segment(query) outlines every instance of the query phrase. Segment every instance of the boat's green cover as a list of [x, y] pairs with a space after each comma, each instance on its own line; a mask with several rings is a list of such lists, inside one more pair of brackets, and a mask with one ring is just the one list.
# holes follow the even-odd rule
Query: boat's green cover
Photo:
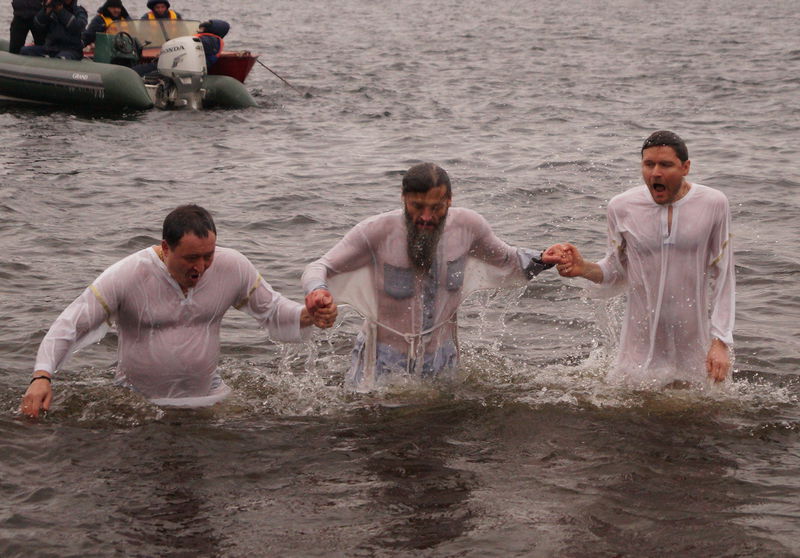
[[257, 106], [255, 101], [242, 83], [234, 78], [224, 75], [207, 75], [205, 79], [205, 87], [207, 91], [204, 100], [204, 107], [218, 107], [235, 109], [239, 109]]
[[0, 96], [13, 99], [71, 106], [89, 106], [104, 109], [127, 109], [138, 110], [151, 108], [153, 104], [139, 75], [128, 67], [97, 63], [87, 60], [73, 61], [43, 57], [22, 56], [0, 51]]
[[[0, 97], [22, 100], [73, 106], [91, 106], [108, 109], [150, 109], [153, 104], [139, 75], [128, 67], [93, 62], [89, 60], [75, 61], [8, 54], [8, 41], [0, 38]], [[207, 74], [205, 84], [207, 91], [204, 101], [205, 108], [213, 107], [239, 109], [257, 106], [256, 102], [242, 83], [229, 76]]]

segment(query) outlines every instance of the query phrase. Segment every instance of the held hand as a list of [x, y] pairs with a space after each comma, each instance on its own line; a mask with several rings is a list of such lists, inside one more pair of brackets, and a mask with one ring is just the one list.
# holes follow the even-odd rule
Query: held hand
[[321, 289], [316, 289], [307, 294], [305, 298], [305, 304], [307, 309], [311, 315], [314, 315], [318, 309], [324, 308], [333, 304], [333, 299], [332, 295], [328, 290], [320, 288]]
[[584, 273], [585, 263], [579, 251], [574, 245], [567, 243], [559, 245], [562, 246], [562, 261], [557, 264], [557, 269], [560, 275], [566, 277], [575, 277], [582, 276]]
[[323, 329], [332, 327], [335, 323], [338, 313], [338, 309], [336, 304], [332, 302], [329, 306], [317, 309], [313, 316], [313, 322], [316, 327]]
[[[31, 418], [37, 418], [40, 411], [45, 411], [49, 410], [52, 400], [52, 390], [50, 382], [44, 379], [40, 379], [32, 382], [28, 387], [23, 397], [20, 410], [23, 414]], [[34, 376], [45, 376], [50, 377], [49, 373], [42, 371], [37, 371]]]
[[725, 380], [730, 369], [730, 358], [728, 346], [718, 339], [714, 339], [708, 352], [706, 363], [707, 372], [709, 377], [716, 382], [720, 382]]
[[555, 244], [543, 251], [541, 257], [542, 261], [547, 264], [558, 264], [565, 263], [566, 254], [565, 253], [568, 248], [569, 244]]
[[325, 289], [316, 289], [307, 295], [305, 301], [307, 311], [313, 319], [314, 325], [321, 328], [327, 328], [332, 326], [335, 322], [338, 312], [337, 306], [333, 301], [332, 293]]

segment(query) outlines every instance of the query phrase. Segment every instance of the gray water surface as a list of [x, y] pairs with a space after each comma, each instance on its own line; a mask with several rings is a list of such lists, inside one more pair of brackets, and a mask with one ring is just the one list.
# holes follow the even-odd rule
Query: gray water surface
[[[203, 0], [173, 6], [187, 18], [230, 20], [227, 49], [247, 49], [310, 97], [298, 94], [257, 64], [246, 83], [260, 106], [243, 111], [145, 112], [116, 115], [0, 103], [0, 556], [478, 556], [800, 556], [800, 348], [799, 101], [797, 2], [591, 2], [361, 1], [319, 2], [232, 0], [224, 5]], [[341, 388], [358, 317], [344, 309], [342, 323], [308, 345], [282, 346], [269, 342], [248, 316], [232, 310], [224, 320], [221, 373], [235, 394], [212, 410], [166, 411], [112, 385], [116, 340], [112, 335], [75, 356], [54, 382], [55, 402], [48, 418], [32, 423], [16, 413], [40, 340], [60, 311], [101, 271], [125, 255], [159, 241], [162, 217], [177, 204], [195, 202], [212, 210], [220, 242], [249, 256], [273, 287], [299, 301], [301, 270], [364, 217], [399, 207], [400, 173], [418, 161], [433, 160], [448, 170], [454, 182], [454, 204], [479, 210], [508, 243], [535, 248], [571, 240], [592, 260], [605, 251], [605, 206], [613, 195], [640, 183], [639, 146], [650, 131], [672, 128], [687, 140], [692, 161], [690, 180], [724, 190], [731, 203], [737, 268], [736, 363], [730, 386], [700, 390], [630, 391], [607, 384], [622, 305], [586, 299], [579, 285], [548, 271], [521, 292], [476, 295], [460, 314], [463, 371], [454, 385], [413, 385], [368, 395], [351, 395]], [[11, 4], [2, 4], [0, 21], [11, 22]]]

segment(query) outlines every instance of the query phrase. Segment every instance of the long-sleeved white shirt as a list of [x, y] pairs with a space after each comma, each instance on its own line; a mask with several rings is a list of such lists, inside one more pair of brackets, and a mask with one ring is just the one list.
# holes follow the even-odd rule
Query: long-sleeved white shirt
[[40, 345], [34, 369], [53, 373], [63, 366], [71, 353], [103, 337], [113, 322], [118, 332], [117, 382], [140, 392], [158, 404], [195, 406], [212, 403], [230, 392], [216, 373], [220, 349], [220, 324], [223, 316], [230, 307], [241, 309], [255, 318], [278, 341], [299, 341], [307, 336], [300, 329], [301, 305], [285, 298], [270, 287], [247, 258], [235, 250], [217, 247], [212, 265], [205, 272], [198, 283], [185, 294], [152, 248], [144, 249], [121, 260], [107, 269], [74, 301], [58, 316]]
[[462, 301], [475, 290], [525, 284], [526, 272], [537, 274], [545, 266], [530, 265], [533, 252], [511, 247], [496, 236], [485, 219], [472, 210], [450, 207], [438, 244], [433, 266], [429, 274], [415, 270], [410, 262], [407, 249], [407, 229], [403, 211], [399, 209], [369, 218], [357, 225], [320, 259], [308, 265], [302, 279], [305, 292], [324, 287], [329, 289], [337, 302], [351, 304], [366, 320], [356, 342], [353, 363], [346, 381], [348, 386], [360, 391], [371, 390], [384, 372], [403, 373], [418, 376], [435, 375], [456, 365], [458, 358], [457, 333], [457, 310]]
[[720, 191], [698, 184], [692, 184], [687, 194], [673, 205], [672, 226], [668, 228], [668, 205], [655, 204], [646, 186], [636, 187], [614, 197], [608, 205], [608, 243], [606, 256], [599, 263], [604, 275], [600, 292], [613, 293], [625, 288], [627, 301], [617, 360], [608, 378], [632, 384], [663, 384], [676, 380], [699, 382], [706, 378], [705, 360], [713, 337], [732, 347], [735, 306], [735, 280], [728, 200]]

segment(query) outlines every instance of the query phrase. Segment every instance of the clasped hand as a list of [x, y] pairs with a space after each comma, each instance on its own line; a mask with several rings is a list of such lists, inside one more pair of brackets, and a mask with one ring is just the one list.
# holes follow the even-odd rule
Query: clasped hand
[[305, 301], [306, 309], [312, 318], [314, 325], [320, 328], [328, 328], [334, 325], [338, 312], [337, 305], [334, 303], [332, 294], [327, 289], [318, 289], [311, 292], [306, 296]]

